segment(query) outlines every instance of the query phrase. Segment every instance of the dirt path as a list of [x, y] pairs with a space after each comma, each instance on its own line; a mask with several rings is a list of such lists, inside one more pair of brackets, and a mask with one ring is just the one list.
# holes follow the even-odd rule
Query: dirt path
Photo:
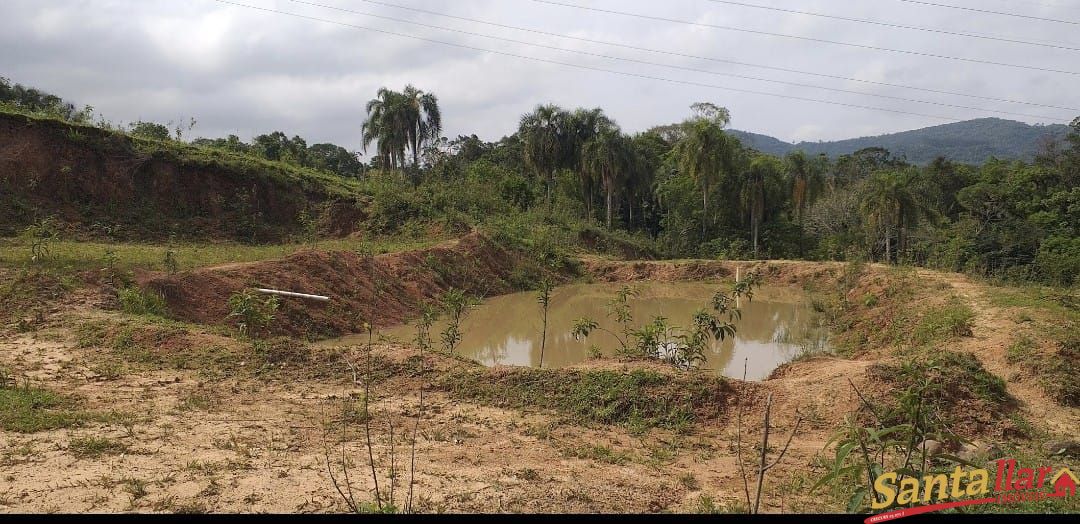
[[[1024, 362], [1009, 363], [1007, 349], [1027, 329], [1018, 321], [1020, 308], [1005, 308], [995, 305], [987, 296], [985, 286], [972, 282], [968, 277], [958, 274], [919, 270], [917, 274], [919, 278], [946, 283], [969, 304], [975, 313], [973, 336], [960, 339], [954, 348], [975, 355], [987, 370], [1005, 380], [1009, 392], [1017, 398], [1022, 415], [1031, 422], [1055, 436], [1073, 438], [1076, 428], [1080, 426], [1080, 410], [1062, 406], [1049, 397], [1041, 385], [1023, 370]], [[1038, 348], [1047, 352], [1050, 348]]]

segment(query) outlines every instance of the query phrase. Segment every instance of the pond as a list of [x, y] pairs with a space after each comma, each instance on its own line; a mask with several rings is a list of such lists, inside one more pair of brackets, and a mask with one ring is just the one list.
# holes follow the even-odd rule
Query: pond
[[[736, 324], [738, 332], [734, 338], [712, 343], [706, 352], [706, 361], [700, 366], [730, 377], [742, 378], [745, 360], [747, 380], [764, 379], [773, 369], [806, 351], [827, 350], [828, 332], [800, 289], [765, 286], [757, 289], [751, 301], [741, 300], [742, 318]], [[492, 297], [470, 311], [462, 324], [463, 337], [457, 349], [459, 353], [486, 365], [538, 366], [540, 357], [542, 319], [535, 291]], [[547, 341], [544, 358], [544, 367], [561, 367], [582, 362], [598, 349], [604, 355], [615, 355], [620, 343], [610, 334], [597, 329], [586, 340], [576, 340], [571, 333], [575, 319], [586, 316], [598, 322], [600, 327], [619, 333], [618, 325], [607, 316], [607, 305], [623, 284], [583, 284], [559, 287], [553, 291], [549, 309]], [[719, 290], [730, 291], [730, 284], [708, 282], [646, 283], [631, 284], [639, 293], [629, 301], [636, 328], [659, 316], [667, 317], [669, 325], [690, 326], [693, 315], [698, 309], [707, 308], [714, 293]], [[414, 340], [415, 328], [409, 324], [386, 329], [381, 333], [402, 341]], [[439, 334], [446, 324], [438, 321], [431, 329], [432, 341], [439, 346]], [[359, 344], [364, 338], [352, 336], [343, 341]]]

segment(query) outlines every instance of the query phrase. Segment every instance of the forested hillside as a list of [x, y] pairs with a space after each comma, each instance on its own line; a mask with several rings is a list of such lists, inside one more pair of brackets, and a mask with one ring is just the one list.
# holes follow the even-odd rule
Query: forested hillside
[[734, 134], [748, 146], [768, 154], [783, 155], [796, 150], [802, 150], [809, 154], [815, 155], [823, 153], [833, 158], [866, 148], [877, 147], [883, 148], [913, 164], [925, 165], [940, 156], [956, 162], [975, 164], [981, 163], [992, 157], [1000, 159], [1016, 159], [1031, 161], [1048, 141], [1062, 140], [1069, 130], [1067, 125], [1030, 125], [1020, 122], [996, 118], [982, 118], [903, 132], [827, 142], [801, 142], [793, 144], [762, 134], [733, 130]]

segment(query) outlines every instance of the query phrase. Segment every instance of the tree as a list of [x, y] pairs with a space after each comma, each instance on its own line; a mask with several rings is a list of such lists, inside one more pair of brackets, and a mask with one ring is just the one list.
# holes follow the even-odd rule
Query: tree
[[552, 187], [557, 169], [567, 165], [567, 142], [569, 114], [558, 106], [549, 104], [537, 106], [533, 112], [522, 116], [519, 123], [519, 134], [523, 143], [523, 158], [526, 166], [545, 182], [547, 203], [549, 211], [552, 203]]
[[674, 153], [678, 161], [678, 167], [696, 181], [702, 191], [702, 232], [703, 238], [707, 233], [707, 226], [709, 222], [708, 205], [710, 189], [733, 171], [736, 153], [740, 148], [740, 143], [736, 138], [724, 132], [722, 121], [717, 118], [696, 118], [686, 122], [686, 136], [675, 145]]
[[584, 149], [585, 145], [600, 134], [615, 127], [615, 123], [606, 116], [600, 108], [593, 109], [578, 109], [568, 115], [566, 127], [567, 131], [565, 139], [569, 162], [577, 172], [582, 187], [582, 198], [585, 203], [589, 222], [593, 221], [593, 191], [599, 178], [593, 175], [585, 166]]
[[905, 230], [916, 225], [921, 214], [928, 212], [909, 188], [911, 180], [911, 172], [907, 171], [898, 172], [891, 171], [875, 173], [868, 179], [862, 209], [870, 225], [883, 232], [885, 248], [885, 262], [893, 263], [893, 239], [895, 234], [898, 249], [902, 249], [905, 241]]
[[152, 122], [139, 121], [131, 124], [129, 131], [130, 135], [143, 138], [159, 140], [171, 140], [171, 135], [169, 129], [164, 125]]
[[442, 129], [441, 114], [438, 104], [437, 97], [433, 94], [424, 92], [411, 85], [407, 85], [402, 95], [404, 104], [402, 109], [404, 113], [405, 132], [412, 155], [414, 169], [419, 167], [419, 156], [424, 146], [437, 141], [440, 137]]
[[780, 177], [784, 167], [781, 161], [775, 157], [767, 155], [756, 155], [749, 163], [746, 173], [746, 178], [743, 186], [742, 197], [744, 208], [748, 212], [751, 231], [752, 243], [754, 256], [758, 257], [759, 234], [761, 225], [764, 219], [766, 206], [766, 184]]
[[614, 196], [617, 186], [634, 167], [635, 163], [635, 153], [629, 138], [622, 134], [617, 127], [603, 130], [583, 147], [582, 154], [584, 169], [593, 179], [599, 179], [605, 191], [606, 215], [607, 228], [611, 230], [613, 223]]
[[366, 110], [368, 117], [362, 126], [362, 145], [365, 152], [372, 142], [377, 142], [377, 156], [381, 168], [396, 170], [404, 167], [405, 151], [409, 143], [409, 123], [406, 113], [407, 102], [404, 95], [383, 87], [378, 90], [376, 97], [367, 103]]

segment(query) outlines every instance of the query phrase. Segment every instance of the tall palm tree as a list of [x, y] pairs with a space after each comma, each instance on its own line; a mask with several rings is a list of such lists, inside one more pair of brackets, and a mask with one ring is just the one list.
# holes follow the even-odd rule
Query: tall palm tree
[[534, 171], [537, 176], [545, 180], [548, 209], [552, 205], [552, 187], [556, 171], [567, 164], [568, 113], [556, 105], [549, 104], [537, 106], [533, 112], [523, 115], [519, 123], [519, 131], [523, 144], [523, 155], [526, 166]]
[[749, 163], [746, 169], [746, 180], [744, 184], [742, 197], [744, 208], [748, 210], [754, 257], [758, 256], [759, 237], [760, 227], [764, 219], [766, 204], [766, 185], [771, 180], [780, 177], [784, 167], [777, 158], [767, 155], [756, 155]]
[[587, 217], [590, 223], [593, 219], [593, 192], [597, 184], [598, 179], [585, 169], [583, 152], [585, 144], [606, 130], [616, 127], [615, 123], [606, 116], [600, 108], [592, 109], [578, 109], [568, 115], [567, 122], [567, 131], [566, 144], [570, 163], [576, 171], [581, 185], [582, 197], [586, 204]]
[[898, 249], [903, 249], [906, 229], [917, 225], [920, 215], [926, 215], [930, 212], [921, 203], [910, 188], [911, 176], [906, 172], [880, 172], [872, 175], [867, 181], [865, 197], [862, 204], [862, 210], [871, 226], [883, 231], [885, 246], [885, 261], [892, 264], [894, 256], [893, 239], [896, 236]]
[[377, 143], [377, 155], [383, 167], [395, 170], [404, 167], [405, 152], [408, 142], [408, 127], [405, 116], [406, 103], [402, 94], [383, 87], [378, 90], [376, 97], [366, 104], [367, 119], [362, 126], [362, 147], [365, 152], [373, 141]]
[[696, 180], [702, 191], [702, 236], [707, 235], [707, 225], [709, 221], [708, 204], [710, 189], [718, 184], [725, 177], [731, 174], [735, 164], [735, 157], [740, 148], [739, 140], [723, 131], [722, 125], [713, 119], [699, 118], [686, 122], [686, 135], [676, 145], [674, 150], [680, 170]]
[[412, 155], [413, 168], [418, 167], [420, 153], [424, 145], [439, 140], [442, 129], [441, 114], [438, 104], [437, 97], [433, 94], [424, 92], [411, 85], [407, 85], [402, 94], [404, 104], [403, 111], [404, 121], [407, 126], [406, 135]]
[[634, 167], [635, 161], [634, 149], [628, 137], [622, 134], [617, 127], [604, 130], [585, 144], [582, 151], [583, 163], [586, 172], [600, 181], [605, 191], [606, 215], [607, 228], [611, 230], [613, 223], [614, 195], [618, 185]]
[[808, 203], [808, 180], [811, 168], [809, 160], [804, 151], [800, 150], [789, 153], [785, 158], [788, 172], [790, 173], [792, 184], [791, 194], [792, 198], [792, 209], [796, 222], [801, 222], [806, 207]]

